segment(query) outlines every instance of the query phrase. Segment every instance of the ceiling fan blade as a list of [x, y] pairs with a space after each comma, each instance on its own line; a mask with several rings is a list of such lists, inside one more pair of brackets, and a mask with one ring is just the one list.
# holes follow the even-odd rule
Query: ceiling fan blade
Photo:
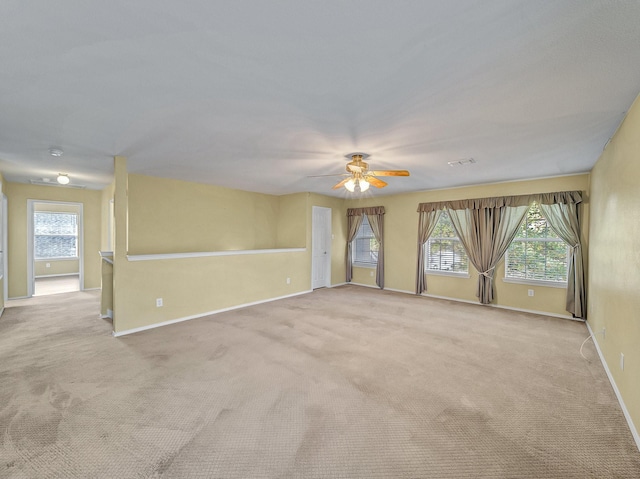
[[375, 171], [370, 171], [369, 174], [377, 176], [410, 176], [410, 175], [409, 171], [405, 170], [379, 170]]
[[338, 183], [334, 186], [333, 185], [333, 189], [338, 189], [342, 187], [351, 177], [350, 175], [348, 178], [346, 178]]
[[305, 177], [309, 178], [328, 177], [345, 176], [352, 176], [345, 173], [346, 174], [336, 174], [318, 175], [311, 175]]
[[387, 186], [388, 183], [372, 176], [368, 176], [364, 178], [373, 186], [378, 188], [382, 188], [386, 186]]

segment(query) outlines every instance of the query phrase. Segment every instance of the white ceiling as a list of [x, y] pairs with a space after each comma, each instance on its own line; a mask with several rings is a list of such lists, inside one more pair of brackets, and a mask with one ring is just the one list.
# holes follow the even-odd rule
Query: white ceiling
[[[640, 1], [550, 0], [360, 1], [248, 0], [98, 0], [3, 0], [0, 4], [0, 169], [8, 181], [26, 181], [68, 172], [73, 182], [99, 189], [111, 181], [114, 155], [127, 156], [129, 172], [203, 182], [272, 194], [306, 191], [347, 196], [346, 190], [331, 191], [338, 178], [305, 178], [314, 175], [344, 172], [347, 152], [362, 151], [371, 154], [369, 162], [374, 169], [410, 169], [410, 178], [389, 178], [389, 187], [369, 193], [375, 195], [589, 171], [640, 89]], [[472, 157], [478, 162], [474, 166], [451, 168], [446, 162]], [[55, 159], [47, 153], [51, 146], [63, 147], [65, 156]]]

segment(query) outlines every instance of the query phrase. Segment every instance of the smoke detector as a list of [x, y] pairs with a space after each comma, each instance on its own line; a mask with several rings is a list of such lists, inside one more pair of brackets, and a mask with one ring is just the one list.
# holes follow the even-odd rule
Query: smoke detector
[[50, 155], [54, 157], [60, 157], [62, 156], [64, 152], [62, 148], [56, 147], [52, 147], [48, 150]]

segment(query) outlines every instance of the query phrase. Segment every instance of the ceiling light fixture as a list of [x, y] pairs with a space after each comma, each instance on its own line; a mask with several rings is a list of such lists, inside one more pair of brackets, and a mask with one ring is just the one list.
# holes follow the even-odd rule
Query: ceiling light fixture
[[359, 182], [360, 191], [363, 192], [367, 191], [369, 189], [370, 183], [364, 179], [360, 179]]
[[49, 154], [52, 156], [56, 157], [60, 157], [62, 156], [64, 152], [62, 149], [62, 148], [55, 147], [51, 147], [49, 150]]
[[346, 189], [350, 192], [354, 192], [356, 184], [354, 179], [352, 178], [351, 177], [344, 185]]
[[60, 173], [57, 178], [57, 182], [62, 185], [66, 185], [69, 184], [70, 180], [68, 174], [64, 174]]
[[476, 163], [476, 160], [473, 158], [465, 158], [467, 159], [462, 159], [454, 161], [449, 161], [448, 164], [449, 166], [454, 167], [471, 165]]

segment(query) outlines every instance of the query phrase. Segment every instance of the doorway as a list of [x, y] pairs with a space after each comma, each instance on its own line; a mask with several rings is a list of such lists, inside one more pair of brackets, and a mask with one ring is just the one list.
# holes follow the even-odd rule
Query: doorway
[[331, 208], [312, 206], [312, 289], [331, 286], [331, 241], [332, 237], [331, 228]]
[[83, 203], [60, 202], [40, 200], [27, 200], [28, 227], [27, 248], [27, 297], [79, 291], [84, 289], [83, 238]]

